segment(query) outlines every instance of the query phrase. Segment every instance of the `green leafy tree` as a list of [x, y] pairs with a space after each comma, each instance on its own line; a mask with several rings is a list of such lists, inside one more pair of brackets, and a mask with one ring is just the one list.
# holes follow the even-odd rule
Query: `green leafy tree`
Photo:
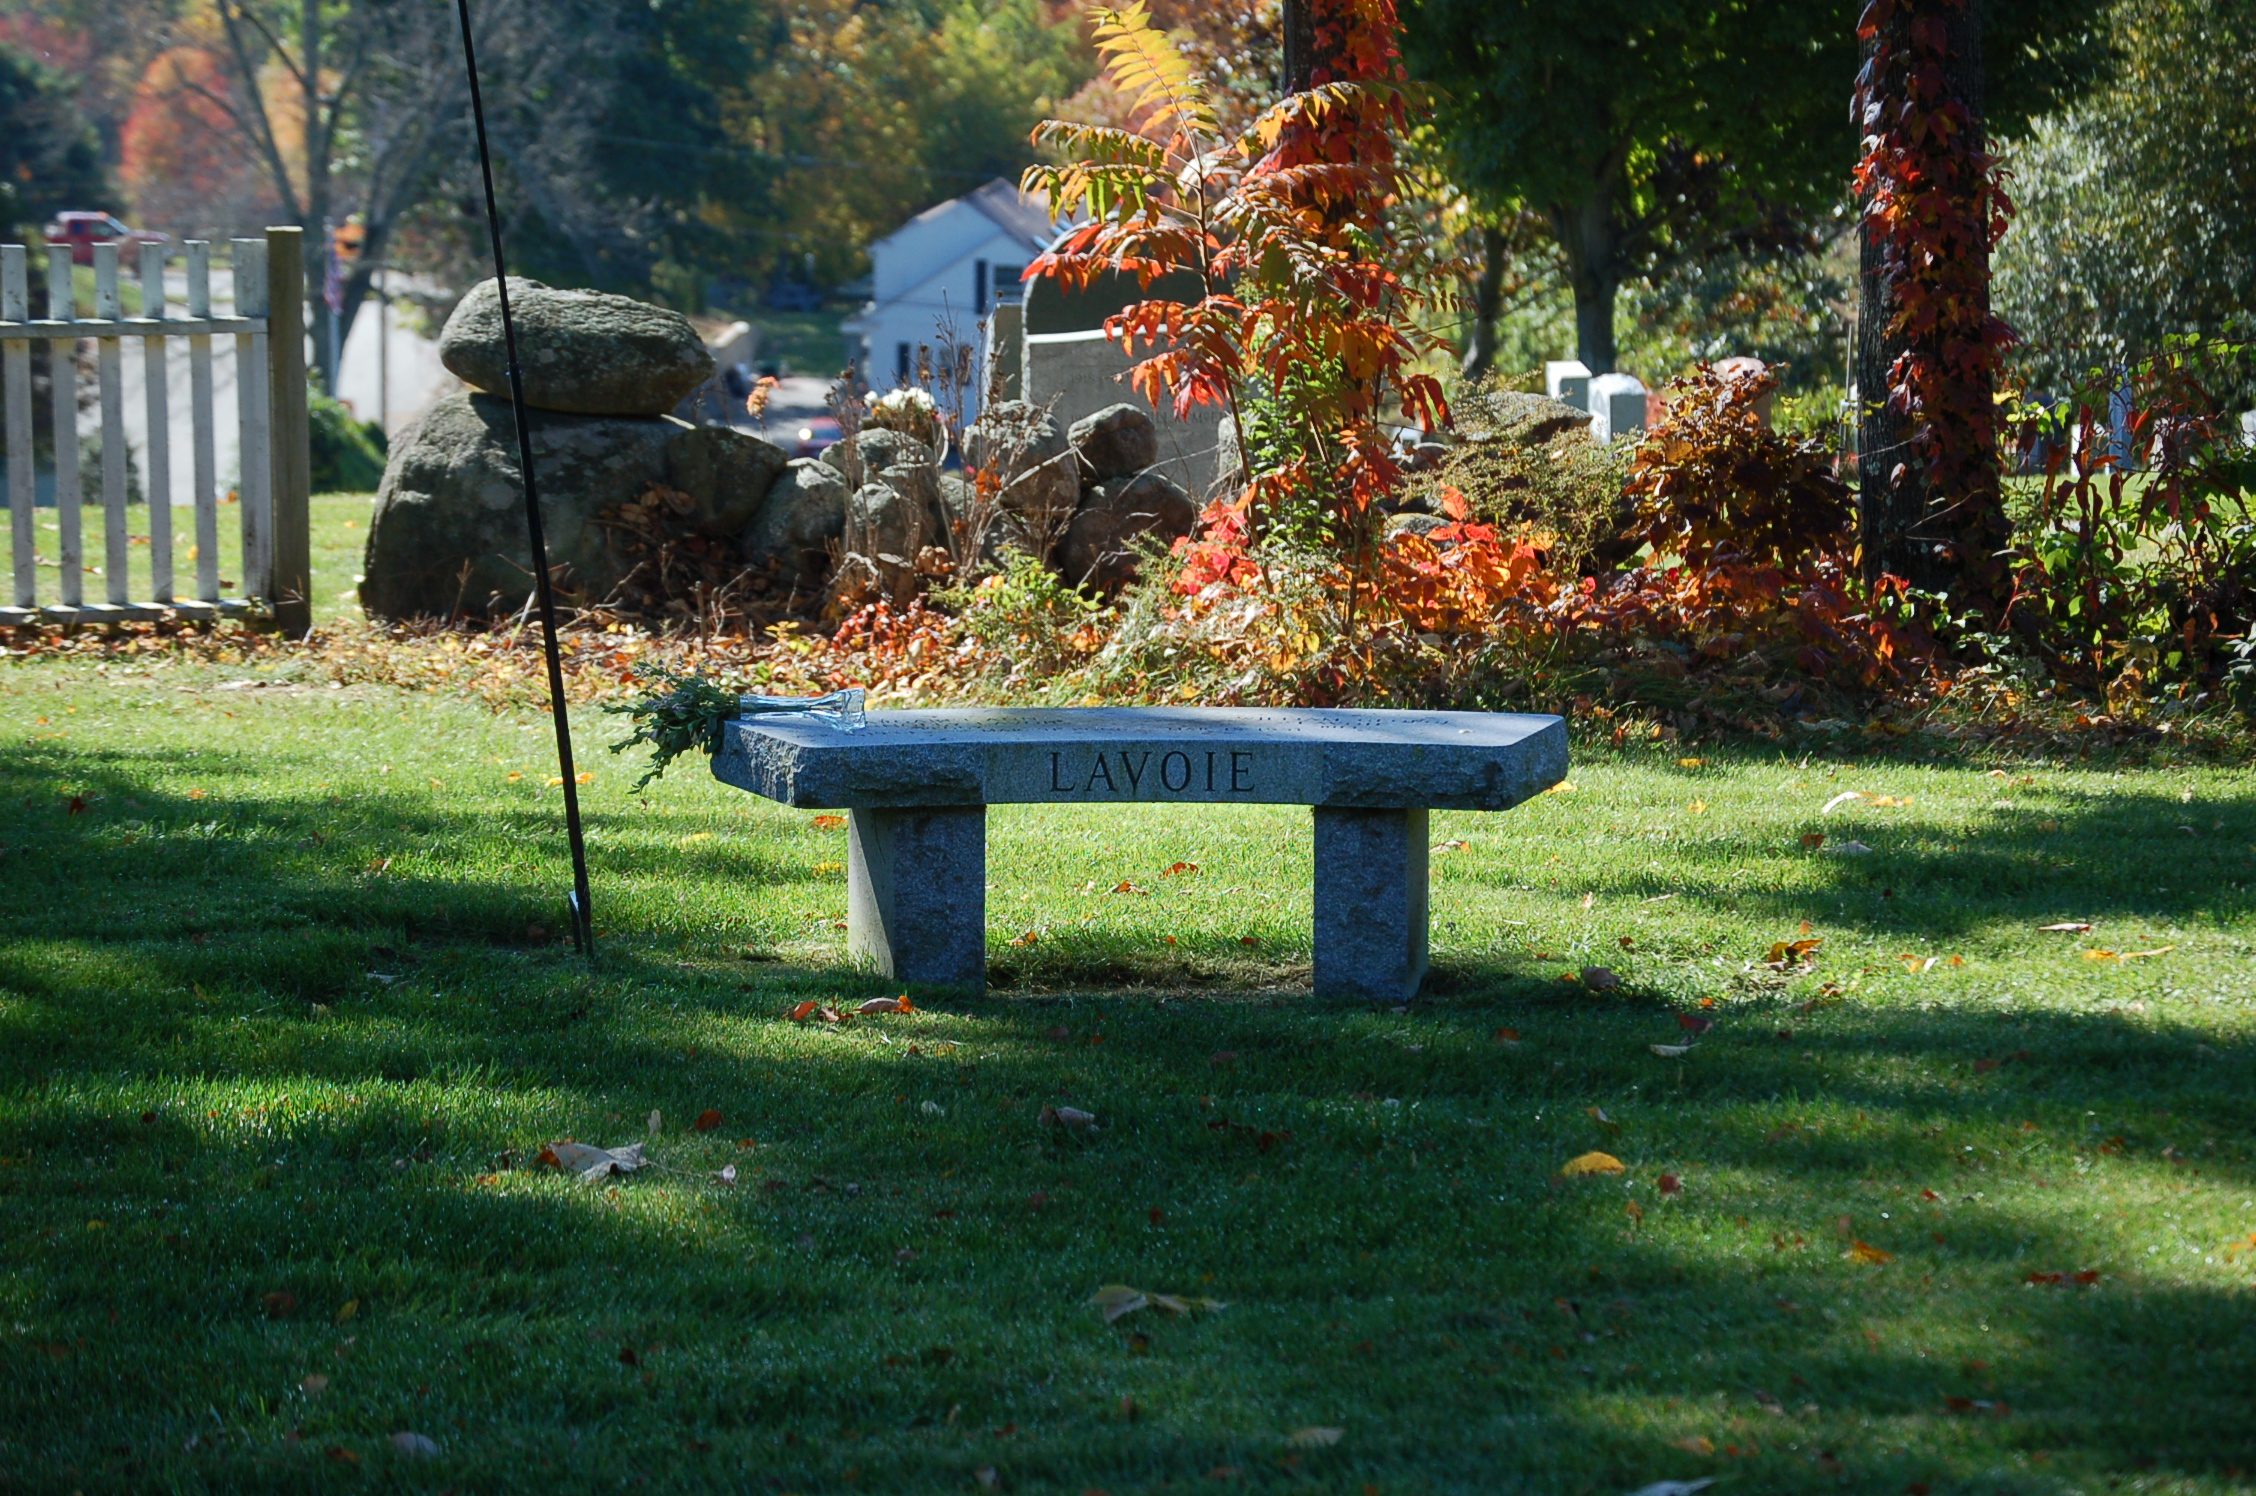
[[74, 86], [21, 51], [0, 45], [0, 232], [13, 233], [17, 226], [37, 221], [64, 208], [95, 208], [109, 204], [111, 197], [96, 133], [78, 110]]
[[[1414, 76], [1439, 87], [1436, 117], [1455, 176], [1490, 214], [1536, 210], [1559, 246], [1574, 295], [1578, 356], [1596, 372], [1616, 366], [1615, 302], [1623, 283], [1728, 250], [1796, 252], [1812, 247], [1811, 225], [1843, 201], [1860, 134], [1846, 107], [1858, 66], [1858, 0], [1405, 0], [1406, 54]], [[2056, 105], [2095, 75], [2108, 56], [2099, 18], [2106, 0], [1992, 0], [1987, 6], [1990, 117], [2000, 127]]]
[[2079, 105], [2036, 122], [2009, 152], [2020, 215], [1998, 251], [1995, 300], [2023, 340], [2019, 357], [2025, 373], [2051, 389], [2064, 389], [2093, 367], [2122, 372], [2159, 353], [2171, 334], [2219, 334], [2256, 313], [2256, 0], [2122, 0], [2113, 16], [2123, 67], [2110, 84]]

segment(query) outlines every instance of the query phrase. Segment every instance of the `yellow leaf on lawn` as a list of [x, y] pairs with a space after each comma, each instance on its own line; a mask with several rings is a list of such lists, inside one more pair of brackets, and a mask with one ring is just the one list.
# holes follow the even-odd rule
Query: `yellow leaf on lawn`
[[2118, 959], [2116, 951], [2104, 949], [2088, 949], [2083, 954], [2085, 959], [2090, 961], [2101, 962]]
[[812, 818], [812, 825], [818, 829], [837, 829], [846, 825], [847, 820], [846, 816], [835, 814], [818, 814]]
[[1675, 1446], [1702, 1457], [1713, 1456], [1715, 1447], [1710, 1439], [1703, 1436], [1693, 1435], [1674, 1441]]
[[1562, 780], [1542, 793], [1551, 794], [1572, 793], [1576, 791], [1576, 786], [1571, 782]]
[[1895, 1254], [1870, 1245], [1859, 1240], [1853, 1240], [1850, 1248], [1844, 1255], [1848, 1260], [1866, 1264], [1882, 1264], [1895, 1260]]
[[1705, 800], [1693, 800], [1689, 805], [1690, 812], [1695, 815], [1704, 815], [1707, 808]]
[[1626, 1167], [1619, 1159], [1603, 1152], [1593, 1151], [1578, 1156], [1564, 1164], [1559, 1173], [1564, 1177], [1622, 1174]]
[[1684, 757], [1677, 761], [1679, 768], [1694, 769], [1706, 767], [1708, 761], [1704, 758], [1698, 757]]

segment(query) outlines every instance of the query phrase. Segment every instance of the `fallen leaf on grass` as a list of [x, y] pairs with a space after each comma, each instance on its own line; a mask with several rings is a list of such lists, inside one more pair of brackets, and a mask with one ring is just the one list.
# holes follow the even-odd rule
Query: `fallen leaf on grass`
[[1108, 1325], [1147, 1308], [1157, 1308], [1169, 1314], [1188, 1316], [1196, 1312], [1215, 1312], [1227, 1307], [1223, 1302], [1208, 1298], [1196, 1298], [1144, 1291], [1125, 1284], [1102, 1285], [1091, 1297], [1090, 1303], [1100, 1308]]
[[1029, 929], [1009, 942], [1013, 947], [1025, 947], [1038, 943], [1039, 935], [1037, 931]]
[[1561, 1177], [1578, 1177], [1602, 1175], [1616, 1175], [1625, 1172], [1625, 1165], [1618, 1159], [1604, 1152], [1592, 1151], [1578, 1156], [1568, 1161], [1559, 1171]]
[[1562, 794], [1576, 792], [1576, 787], [1572, 782], [1562, 780], [1541, 793], [1548, 794]]
[[1703, 1034], [1714, 1028], [1714, 1020], [1701, 1015], [1685, 1013], [1679, 1013], [1675, 1016], [1681, 1028], [1693, 1035]]
[[1171, 877], [1194, 874], [1200, 871], [1200, 864], [1187, 861], [1177, 861], [1162, 872], [1161, 877]]
[[810, 1018], [818, 1016], [828, 1023], [838, 1023], [843, 1021], [842, 1015], [832, 1008], [811, 1000], [800, 1002], [789, 1014], [790, 1022], [805, 1022]]
[[306, 1376], [300, 1383], [301, 1390], [312, 1396], [317, 1396], [326, 1390], [331, 1380], [327, 1376], [317, 1373]]
[[1851, 1246], [1843, 1255], [1848, 1260], [1865, 1264], [1883, 1264], [1895, 1260], [1895, 1254], [1868, 1244], [1860, 1240], [1852, 1240]]
[[1708, 1457], [1714, 1455], [1715, 1447], [1711, 1440], [1703, 1436], [1693, 1435], [1673, 1441], [1676, 1446], [1701, 1457]]
[[1307, 1448], [1330, 1447], [1338, 1444], [1344, 1435], [1344, 1428], [1311, 1426], [1296, 1430], [1287, 1436], [1287, 1442], [1294, 1447]]
[[273, 1319], [289, 1318], [295, 1314], [297, 1307], [295, 1295], [287, 1291], [275, 1291], [264, 1295], [261, 1302], [266, 1317]]
[[1807, 1015], [1828, 1007], [1839, 1005], [1845, 1002], [1845, 996], [1830, 983], [1820, 989], [1818, 996], [1793, 1006], [1795, 1012]]
[[1805, 850], [1814, 851], [1821, 849], [1825, 843], [1826, 837], [1824, 833], [1819, 832], [1803, 833], [1800, 839], [1800, 844]]
[[2088, 950], [2084, 953], [2084, 959], [2101, 962], [2112, 960], [2117, 961], [2125, 961], [2152, 958], [2176, 949], [2175, 944], [2152, 949], [2138, 951], [2116, 952], [2102, 949]]
[[1578, 975], [1583, 984], [1591, 991], [1608, 991], [1622, 987], [1622, 979], [1616, 972], [1601, 966], [1589, 966], [1581, 969]]
[[2038, 927], [2040, 932], [2055, 933], [2081, 933], [2090, 931], [2095, 927], [2091, 922], [2065, 921]]
[[325, 1451], [325, 1457], [336, 1463], [358, 1466], [360, 1462], [360, 1455], [341, 1446], [330, 1446]]
[[1940, 959], [1936, 957], [1923, 957], [1910, 953], [1899, 953], [1896, 959], [1902, 962], [1908, 974], [1920, 974], [1934, 967]]
[[1074, 1107], [1045, 1105], [1038, 1114], [1038, 1125], [1051, 1128], [1064, 1128], [1076, 1130], [1091, 1130], [1095, 1128], [1096, 1118], [1094, 1114]]
[[545, 1145], [535, 1163], [557, 1168], [575, 1175], [585, 1182], [594, 1182], [611, 1175], [632, 1173], [646, 1166], [643, 1143], [636, 1143], [613, 1149], [606, 1149], [567, 1140]]
[[1129, 880], [1123, 880], [1112, 888], [1112, 893], [1134, 895], [1148, 896], [1151, 891]]
[[1672, 1173], [1665, 1173], [1657, 1177], [1656, 1187], [1663, 1196], [1671, 1196], [1681, 1193], [1683, 1186], [1679, 1177]]
[[1813, 936], [1791, 941], [1776, 941], [1769, 949], [1761, 964], [1766, 968], [1782, 974], [1808, 970], [1814, 965], [1814, 956], [1824, 944], [1824, 937]]
[[723, 1116], [719, 1110], [708, 1108], [699, 1114], [692, 1124], [693, 1131], [703, 1133], [715, 1130], [722, 1124]]
[[1258, 937], [1250, 934], [1239, 937], [1239, 943], [1244, 946], [1251, 947], [1258, 947], [1260, 942]]
[[835, 829], [847, 825], [847, 819], [844, 815], [832, 814], [818, 814], [812, 818], [812, 825], [818, 829]]
[[357, 1316], [360, 1308], [360, 1301], [356, 1298], [348, 1300], [335, 1312], [334, 1321], [339, 1324], [345, 1323]]
[[1679, 1058], [1689, 1053], [1695, 1046], [1691, 1044], [1679, 1045], [1656, 1044], [1647, 1046], [1655, 1055], [1666, 1058]]
[[864, 1015], [893, 1014], [914, 1014], [917, 1010], [905, 993], [895, 997], [882, 997], [869, 999], [859, 1005], [857, 1012]]
[[1461, 851], [1469, 848], [1470, 843], [1464, 839], [1458, 838], [1449, 840], [1431, 847], [1429, 852], [1444, 854], [1455, 851]]
[[1517, 1047], [1521, 1041], [1520, 1033], [1515, 1029], [1507, 1027], [1499, 1027], [1494, 1032], [1493, 1037], [1495, 1042], [1510, 1047]]
[[2072, 1286], [2089, 1287], [2098, 1285], [2101, 1275], [2095, 1270], [2086, 1270], [2072, 1273], [2056, 1272], [2030, 1272], [2025, 1279], [2025, 1283], [2034, 1286]]

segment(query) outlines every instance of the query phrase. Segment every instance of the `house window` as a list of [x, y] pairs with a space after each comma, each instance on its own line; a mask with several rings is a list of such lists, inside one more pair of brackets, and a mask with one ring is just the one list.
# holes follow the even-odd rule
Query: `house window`
[[1022, 277], [1026, 268], [1021, 265], [998, 265], [993, 267], [991, 274], [994, 298], [997, 304], [1017, 303], [1023, 296]]
[[904, 385], [910, 381], [912, 370], [912, 345], [904, 340], [896, 344], [896, 370], [897, 380]]
[[989, 262], [984, 259], [977, 259], [975, 263], [975, 315], [984, 316], [988, 310], [990, 280], [989, 275]]

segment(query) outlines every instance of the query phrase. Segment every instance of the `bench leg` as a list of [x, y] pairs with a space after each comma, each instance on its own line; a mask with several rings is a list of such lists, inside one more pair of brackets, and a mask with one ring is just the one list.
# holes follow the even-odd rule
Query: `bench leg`
[[1316, 995], [1402, 1002], [1417, 992], [1428, 965], [1428, 813], [1425, 809], [1374, 810], [1314, 808], [1314, 988]]
[[871, 961], [881, 974], [907, 982], [984, 989], [986, 968], [985, 927], [985, 806], [893, 809], [854, 809], [849, 812], [849, 954]]

